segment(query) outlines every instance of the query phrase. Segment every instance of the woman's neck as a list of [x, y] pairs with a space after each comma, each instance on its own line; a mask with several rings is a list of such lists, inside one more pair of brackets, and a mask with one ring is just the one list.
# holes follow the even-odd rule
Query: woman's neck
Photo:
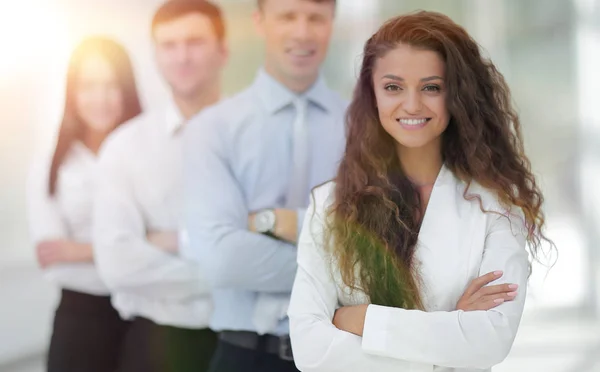
[[430, 186], [434, 184], [436, 180], [443, 163], [441, 151], [439, 144], [435, 142], [419, 148], [409, 148], [399, 145], [397, 151], [402, 169], [407, 178], [416, 186]]
[[97, 154], [104, 140], [107, 136], [107, 134], [94, 131], [89, 129], [85, 131], [82, 140], [83, 143], [92, 153]]

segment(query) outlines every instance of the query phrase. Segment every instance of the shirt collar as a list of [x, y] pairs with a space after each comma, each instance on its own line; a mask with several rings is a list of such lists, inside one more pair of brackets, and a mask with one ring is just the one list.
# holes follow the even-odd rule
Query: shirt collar
[[81, 140], [77, 140], [73, 142], [69, 151], [70, 156], [73, 156], [79, 160], [77, 161], [94, 162], [97, 160], [97, 154], [90, 150]]
[[166, 127], [168, 134], [173, 135], [178, 132], [178, 130], [182, 127], [185, 122], [185, 118], [177, 106], [173, 98], [171, 98], [168, 103], [166, 107], [165, 116]]
[[312, 86], [305, 92], [299, 95], [293, 92], [283, 85], [261, 68], [258, 72], [257, 76], [253, 85], [258, 92], [258, 94], [269, 114], [273, 114], [290, 104], [298, 97], [305, 97], [311, 102], [326, 111], [332, 111], [335, 104], [330, 90], [327, 86], [321, 74]]

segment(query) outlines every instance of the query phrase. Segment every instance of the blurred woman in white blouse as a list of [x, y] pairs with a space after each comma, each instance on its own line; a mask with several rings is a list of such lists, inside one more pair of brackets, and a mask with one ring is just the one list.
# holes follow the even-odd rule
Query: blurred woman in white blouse
[[108, 290], [98, 275], [93, 262], [93, 250], [90, 242], [92, 197], [96, 167], [96, 154], [105, 137], [118, 126], [141, 112], [132, 65], [125, 49], [113, 40], [93, 36], [80, 43], [71, 56], [67, 76], [64, 113], [55, 149], [52, 155], [34, 165], [28, 181], [28, 216], [31, 236], [36, 249], [37, 258], [48, 279], [56, 283], [62, 290], [61, 299], [55, 314], [47, 364], [49, 372], [112, 371], [116, 365], [119, 347], [127, 325], [112, 307]]
[[519, 325], [525, 300], [530, 258], [535, 259], [542, 243], [544, 218], [541, 208], [543, 198], [524, 153], [519, 120], [512, 106], [509, 88], [492, 63], [481, 56], [477, 43], [464, 30], [443, 14], [420, 12], [391, 19], [366, 42], [360, 75], [347, 116], [348, 136], [346, 150], [335, 180], [315, 189], [298, 245], [298, 271], [289, 308], [292, 347], [296, 364], [301, 371], [397, 371], [488, 371], [508, 355]]

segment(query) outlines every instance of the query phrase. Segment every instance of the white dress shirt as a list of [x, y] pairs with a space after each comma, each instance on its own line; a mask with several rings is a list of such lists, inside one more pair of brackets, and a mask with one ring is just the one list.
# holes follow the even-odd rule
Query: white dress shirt
[[177, 254], [169, 253], [147, 241], [146, 234], [152, 231], [181, 231], [182, 221], [182, 154], [181, 129], [184, 119], [173, 103], [165, 110], [157, 110], [145, 113], [116, 130], [107, 140], [100, 153], [98, 189], [95, 195], [93, 240], [95, 244], [95, 256], [100, 273], [113, 293], [113, 305], [125, 319], [139, 316], [147, 318], [159, 324], [187, 328], [207, 328], [212, 306], [208, 286], [197, 264], [183, 259]]
[[[368, 297], [362, 292], [353, 292], [342, 282], [338, 268], [323, 247], [323, 231], [325, 214], [332, 202], [335, 186], [332, 182], [322, 186], [314, 191], [312, 203], [306, 217], [298, 248], [298, 272], [293, 289], [289, 312], [292, 345], [296, 364], [301, 371], [354, 371], [401, 372], [416, 371], [457, 372], [488, 371], [506, 357], [510, 350], [520, 322], [525, 300], [528, 270], [524, 221], [520, 212], [503, 209], [494, 195], [475, 183], [470, 187], [469, 194], [480, 196], [484, 209], [495, 213], [482, 213], [478, 199], [468, 201], [462, 196], [466, 185], [457, 179], [447, 168], [443, 167], [434, 186], [418, 239], [418, 246], [415, 254], [423, 284], [421, 291], [426, 311], [410, 310], [373, 305], [369, 305], [362, 337], [339, 330], [331, 323], [337, 307], [369, 303]], [[463, 312], [454, 308], [472, 279], [495, 270], [502, 270], [505, 274], [493, 284], [514, 283], [519, 285], [517, 298], [491, 310]]]
[[[27, 184], [27, 207], [28, 221], [31, 240], [34, 246], [43, 241], [47, 240], [64, 239], [86, 244], [91, 242], [92, 194], [95, 186], [94, 177], [97, 169], [96, 156], [84, 145], [80, 142], [75, 142], [59, 167], [55, 195], [49, 196], [49, 175], [53, 152], [35, 162], [31, 169]], [[63, 288], [79, 292], [95, 295], [109, 295], [108, 289], [99, 276], [93, 263], [60, 263], [48, 267], [43, 271], [46, 277]]]

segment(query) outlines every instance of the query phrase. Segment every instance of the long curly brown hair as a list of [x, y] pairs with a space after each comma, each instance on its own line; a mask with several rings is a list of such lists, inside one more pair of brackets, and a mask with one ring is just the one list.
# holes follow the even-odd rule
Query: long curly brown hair
[[335, 188], [335, 200], [329, 211], [327, 238], [344, 282], [350, 288], [363, 290], [374, 304], [412, 309], [422, 309], [418, 275], [413, 258], [421, 223], [419, 194], [402, 171], [393, 138], [384, 130], [379, 120], [372, 78], [373, 69], [377, 60], [400, 44], [437, 52], [445, 63], [446, 104], [450, 115], [449, 125], [442, 135], [442, 156], [446, 165], [456, 176], [467, 184], [464, 197], [468, 198], [468, 187], [474, 181], [496, 194], [503, 205], [520, 209], [524, 216], [528, 232], [528, 244], [532, 258], [536, 258], [542, 240], [548, 240], [543, 236], [544, 215], [541, 209], [543, 196], [531, 171], [530, 162], [525, 155], [519, 119], [512, 105], [509, 89], [503, 77], [492, 63], [481, 55], [478, 45], [465, 30], [446, 16], [438, 13], [422, 11], [390, 19], [366, 42], [360, 74], [346, 118], [348, 138], [344, 156], [337, 174]]

